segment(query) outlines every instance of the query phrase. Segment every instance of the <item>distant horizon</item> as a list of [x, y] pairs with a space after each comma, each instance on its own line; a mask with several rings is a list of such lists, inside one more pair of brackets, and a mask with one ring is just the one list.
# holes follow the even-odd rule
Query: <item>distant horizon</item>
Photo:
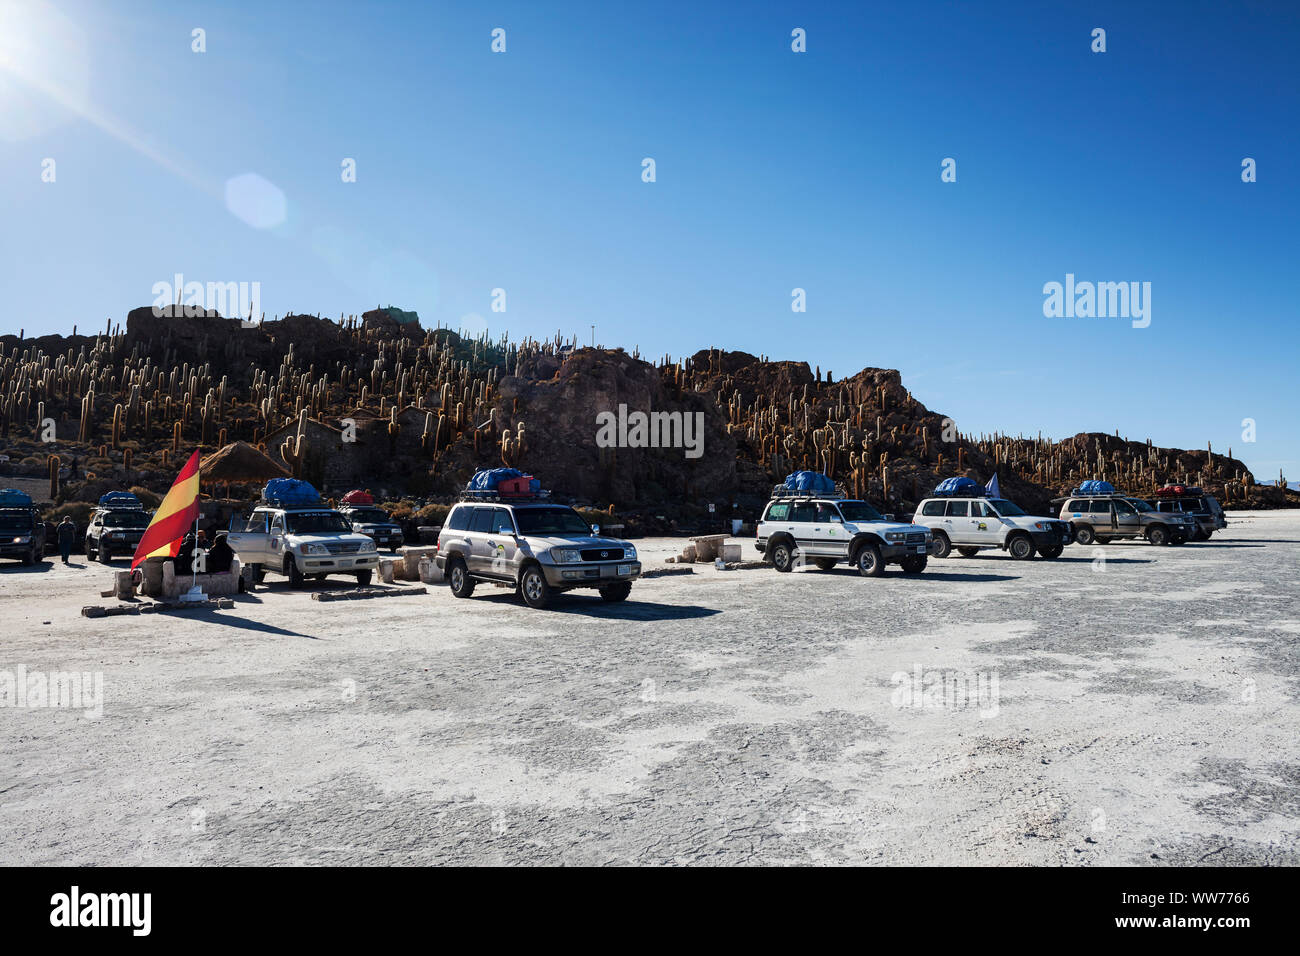
[[5, 331], [36, 337], [123, 316], [176, 277], [259, 289], [259, 313], [360, 314], [382, 302], [418, 312], [427, 328], [508, 329], [511, 336], [592, 338], [656, 357], [718, 347], [831, 370], [896, 368], [918, 401], [953, 418], [963, 432], [1064, 436], [1097, 431], [1184, 449], [1231, 450], [1261, 480], [1300, 473], [1300, 423], [1288, 406], [1300, 350], [1300, 314], [1292, 294], [1300, 213], [1293, 166], [1300, 149], [1300, 95], [1294, 52], [1300, 45], [1300, 8], [1189, 3], [1135, 6], [1104, 0], [1081, 9], [1031, 3], [819, 6], [658, 4], [653, 12], [578, 2], [561, 6], [380, 3], [365, 10], [331, 0], [312, 5], [0, 0], [0, 195], [9, 228], [0, 232]]

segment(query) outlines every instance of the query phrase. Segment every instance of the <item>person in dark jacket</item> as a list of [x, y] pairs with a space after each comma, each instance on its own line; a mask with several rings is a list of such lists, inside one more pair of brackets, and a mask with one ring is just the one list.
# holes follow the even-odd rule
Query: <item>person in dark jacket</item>
[[70, 555], [75, 541], [77, 529], [70, 516], [65, 515], [57, 527], [57, 535], [61, 558], [63, 564], [69, 564]]

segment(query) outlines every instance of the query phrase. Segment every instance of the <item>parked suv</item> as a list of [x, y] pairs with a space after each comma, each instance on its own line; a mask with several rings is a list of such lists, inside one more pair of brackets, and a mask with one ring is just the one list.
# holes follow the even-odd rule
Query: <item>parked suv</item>
[[370, 537], [379, 548], [386, 548], [394, 552], [403, 544], [404, 540], [400, 525], [382, 508], [372, 505], [355, 505], [343, 504], [338, 509], [341, 514], [348, 518], [355, 530]]
[[619, 539], [600, 536], [598, 526], [590, 526], [574, 509], [534, 495], [512, 498], [488, 493], [468, 495], [453, 507], [440, 531], [435, 562], [446, 573], [452, 594], [459, 598], [470, 597], [479, 581], [515, 587], [529, 607], [544, 608], [553, 593], [578, 588], [597, 588], [603, 601], [625, 601], [641, 569], [635, 546]]
[[799, 563], [807, 560], [822, 570], [829, 570], [842, 561], [855, 566], [863, 576], [880, 576], [888, 563], [898, 563], [906, 574], [918, 574], [926, 568], [931, 538], [929, 530], [921, 525], [900, 523], [887, 519], [866, 501], [847, 499], [836, 494], [793, 491], [777, 485], [757, 527], [756, 549], [780, 572], [789, 572]]
[[113, 492], [102, 496], [96, 509], [93, 513], [85, 534], [85, 548], [87, 560], [96, 560], [109, 565], [115, 556], [133, 556], [150, 521], [150, 517], [137, 497], [133, 494], [125, 492]]
[[1036, 553], [1048, 559], [1058, 558], [1072, 538], [1069, 524], [1061, 520], [1028, 515], [1017, 505], [1007, 499], [960, 495], [952, 497], [932, 497], [922, 501], [913, 521], [930, 528], [933, 541], [930, 553], [939, 558], [947, 558], [955, 547], [962, 556], [972, 557], [981, 549], [996, 547], [1008, 552], [1015, 560], [1029, 559]]
[[1196, 525], [1189, 515], [1158, 512], [1144, 500], [1121, 494], [1116, 494], [1078, 495], [1063, 499], [1059, 518], [1070, 523], [1076, 543], [1081, 545], [1106, 544], [1112, 540], [1144, 538], [1155, 545], [1182, 544], [1194, 536]]
[[378, 564], [378, 552], [374, 539], [353, 530], [345, 515], [322, 504], [265, 502], [256, 506], [246, 519], [233, 518], [227, 540], [243, 564], [252, 566], [260, 583], [268, 572], [287, 576], [291, 588], [301, 588], [307, 578], [322, 579], [332, 574], [353, 575], [361, 586], [368, 585]]
[[1150, 502], [1159, 513], [1179, 513], [1191, 516], [1196, 524], [1196, 530], [1192, 540], [1209, 540], [1215, 531], [1228, 527], [1226, 517], [1220, 504], [1214, 496], [1204, 493], [1200, 488], [1179, 486], [1174, 489], [1161, 488]]
[[46, 537], [46, 527], [27, 495], [15, 489], [0, 490], [0, 558], [18, 558], [25, 566], [43, 562]]

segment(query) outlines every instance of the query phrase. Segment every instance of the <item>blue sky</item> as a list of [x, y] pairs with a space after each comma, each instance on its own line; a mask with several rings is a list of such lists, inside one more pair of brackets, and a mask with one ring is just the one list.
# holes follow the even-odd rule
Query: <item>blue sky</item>
[[[917, 398], [969, 430], [1065, 436], [1094, 429], [1185, 447], [1230, 448], [1264, 479], [1300, 475], [1300, 426], [1292, 407], [1300, 338], [1296, 297], [1300, 7], [1282, 3], [589, 4], [126, 2], [0, 0], [0, 270], [5, 332], [96, 328], [151, 300], [158, 281], [258, 282], [265, 312], [358, 313], [381, 302], [419, 311], [422, 321], [543, 337], [562, 331], [658, 356], [717, 346], [810, 362], [841, 377], [867, 366], [898, 367]], [[1151, 282], [1151, 326], [1137, 330], [1124, 318], [1044, 318], [1042, 286], [1070, 273], [1081, 280]], [[252, 174], [284, 195], [284, 217], [254, 193], [232, 214], [226, 184]], [[790, 51], [792, 28], [807, 30], [807, 53]], [[1242, 158], [1257, 160], [1258, 182], [1241, 182]], [[791, 313], [793, 288], [806, 289], [807, 313]], [[940, 182], [944, 158], [957, 160], [957, 182]], [[657, 182], [641, 182], [642, 158], [655, 159]], [[1091, 52], [1093, 28], [1106, 29], [1106, 53]], [[357, 182], [341, 181], [343, 158], [356, 159]], [[506, 290], [506, 313], [491, 312], [492, 289]], [[506, 29], [506, 53], [489, 49], [495, 27]], [[193, 28], [206, 30], [206, 53], [191, 52]], [[1242, 419], [1256, 420], [1256, 443], [1243, 443]], [[56, 182], [41, 182], [44, 159], [55, 159]]]

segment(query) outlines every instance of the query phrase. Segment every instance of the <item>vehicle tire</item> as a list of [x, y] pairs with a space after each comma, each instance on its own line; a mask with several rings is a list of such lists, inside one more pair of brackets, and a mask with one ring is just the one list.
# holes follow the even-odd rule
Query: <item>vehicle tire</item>
[[978, 553], [979, 549], [974, 547], [958, 547], [958, 552], [964, 557], [970, 558], [975, 557]]
[[290, 589], [301, 589], [305, 584], [306, 579], [298, 567], [295, 558], [289, 557], [285, 563], [285, 572], [288, 576]]
[[620, 602], [626, 599], [630, 594], [632, 585], [631, 582], [621, 582], [609, 585], [599, 589], [601, 599], [607, 602]]
[[1154, 526], [1148, 532], [1147, 538], [1152, 545], [1163, 546], [1169, 544], [1169, 536], [1167, 530], [1161, 526]]
[[106, 565], [111, 564], [112, 558], [112, 552], [110, 547], [106, 546], [102, 546], [97, 549], [97, 556], [99, 561]]
[[772, 561], [773, 565], [778, 572], [786, 573], [791, 571], [793, 566], [793, 555], [789, 545], [782, 541], [772, 547], [771, 552]]
[[254, 570], [254, 577], [255, 583], [260, 584], [264, 583], [266, 575], [266, 571], [264, 565], [255, 562], [252, 566]]
[[1188, 542], [1188, 538], [1184, 535], [1176, 534], [1170, 536], [1170, 545], [1182, 545]]
[[1048, 559], [1054, 559], [1059, 557], [1063, 551], [1063, 546], [1059, 545], [1055, 545], [1039, 551], [1039, 556]]
[[525, 569], [520, 579], [519, 591], [525, 603], [530, 607], [537, 609], [545, 608], [549, 602], [551, 590], [541, 569], [536, 565], [531, 565]]
[[943, 559], [950, 556], [952, 549], [951, 543], [947, 536], [942, 532], [938, 532], [933, 534], [930, 553], [934, 557]]
[[87, 543], [85, 552], [86, 556], [88, 562], [95, 560], [93, 548]]
[[35, 552], [35, 547], [29, 549], [26, 553], [21, 556], [21, 565], [28, 566], [36, 563]]
[[901, 566], [904, 573], [910, 575], [921, 574], [927, 566], [927, 556], [914, 556], [903, 559]]
[[372, 570], [368, 569], [356, 573], [358, 585], [363, 587], [370, 585], [372, 578]]
[[819, 558], [814, 560], [816, 565], [821, 571], [829, 571], [833, 569], [837, 562], [833, 559]]
[[1008, 542], [1007, 549], [1012, 558], [1016, 560], [1026, 560], [1032, 558], [1036, 551], [1034, 543], [1028, 535], [1022, 533], [1013, 535]]
[[877, 577], [883, 575], [885, 564], [881, 554], [879, 546], [871, 542], [867, 542], [862, 545], [856, 555], [855, 564], [861, 575], [869, 577]]
[[1094, 539], [1096, 543], [1102, 545], [1106, 545], [1110, 544], [1112, 540], [1110, 537], [1102, 536], [1096, 536]]
[[1213, 532], [1209, 531], [1204, 531], [1202, 534], [1202, 540], [1207, 541], [1212, 538]]
[[1076, 543], [1085, 546], [1092, 544], [1096, 539], [1092, 527], [1083, 523], [1074, 527], [1074, 538]]
[[472, 596], [475, 586], [475, 582], [469, 575], [464, 560], [458, 556], [450, 558], [447, 567], [447, 578], [452, 594], [458, 598], [467, 598]]

